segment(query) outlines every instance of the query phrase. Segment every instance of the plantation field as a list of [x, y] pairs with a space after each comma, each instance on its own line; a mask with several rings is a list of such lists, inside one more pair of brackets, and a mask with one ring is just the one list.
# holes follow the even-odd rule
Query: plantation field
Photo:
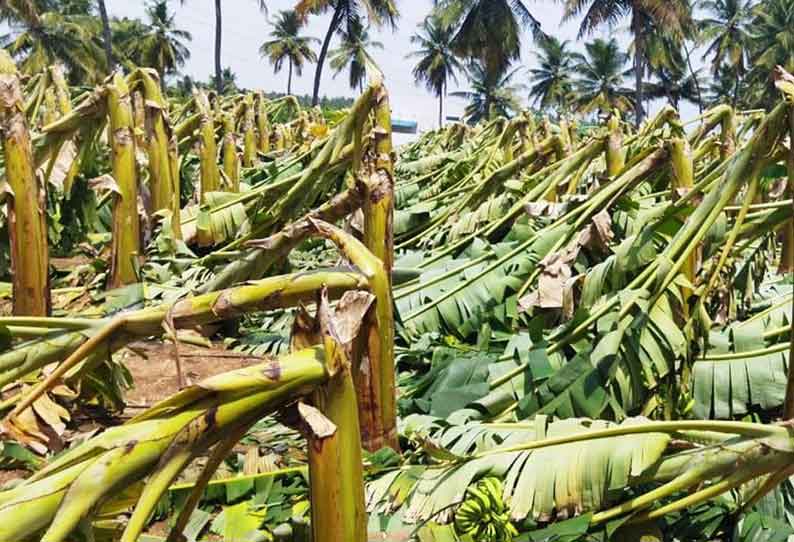
[[664, 540], [781, 540], [791, 534], [794, 376], [791, 367], [794, 242], [794, 78], [781, 68], [775, 72], [776, 104], [768, 111], [716, 106], [688, 123], [669, 105], [636, 128], [615, 110], [592, 124], [524, 112], [425, 132], [414, 142], [394, 148], [388, 88], [377, 71], [349, 110], [306, 108], [291, 96], [269, 99], [259, 91], [223, 95], [199, 88], [190, 97], [163, 94], [157, 72], [144, 67], [116, 74], [91, 89], [70, 86], [57, 66], [21, 78], [10, 56], [0, 52], [0, 109], [4, 175], [0, 246], [4, 282], [0, 289], [1, 438], [0, 541], [355, 540], [485, 541]]

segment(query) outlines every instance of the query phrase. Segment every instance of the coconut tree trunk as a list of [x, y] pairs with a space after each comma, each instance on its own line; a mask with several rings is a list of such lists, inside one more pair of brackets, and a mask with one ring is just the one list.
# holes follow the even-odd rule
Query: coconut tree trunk
[[[13, 288], [13, 314], [17, 316], [47, 316], [50, 310], [48, 246], [45, 213], [46, 198], [44, 188], [36, 175], [30, 136], [25, 117], [21, 86], [16, 68], [10, 56], [4, 50], [0, 52], [0, 89], [6, 98], [0, 101], [0, 125], [2, 129], [2, 144], [5, 157], [5, 179], [10, 197], [8, 207], [8, 226], [10, 241]], [[4, 191], [0, 182], [0, 196]]]
[[288, 80], [287, 95], [292, 95], [291, 89], [291, 85], [293, 72], [293, 63], [291, 57], [289, 60]]
[[635, 9], [633, 13], [631, 26], [634, 35], [635, 45], [634, 70], [635, 70], [635, 114], [637, 127], [639, 127], [643, 119], [643, 91], [642, 87], [643, 77], [643, 60], [644, 50], [641, 24], [638, 11]]
[[222, 31], [222, 13], [221, 0], [215, 0], [215, 17], [216, 21], [215, 28], [215, 47], [214, 51], [215, 61], [215, 76], [216, 90], [219, 95], [222, 93], [223, 88], [222, 78], [221, 55]]
[[106, 7], [105, 0], [98, 0], [98, 7], [103, 29], [103, 35], [104, 47], [108, 69], [109, 73], [113, 71], [115, 67], [112, 52], [112, 41], [110, 25]]
[[323, 68], [329, 49], [331, 39], [338, 28], [341, 21], [341, 8], [339, 4], [334, 12], [321, 48], [316, 67], [313, 92], [312, 105], [315, 106], [319, 103], [319, 94]]
[[444, 92], [442, 91], [439, 95], [439, 115], [438, 119], [439, 123], [439, 129], [443, 129], [443, 110]]
[[684, 42], [684, 50], [686, 55], [686, 59], [690, 73], [693, 79], [698, 97], [698, 102], [699, 114], [703, 115], [703, 106], [704, 102], [701, 88], [700, 83], [695, 73], [691, 60], [691, 52]]

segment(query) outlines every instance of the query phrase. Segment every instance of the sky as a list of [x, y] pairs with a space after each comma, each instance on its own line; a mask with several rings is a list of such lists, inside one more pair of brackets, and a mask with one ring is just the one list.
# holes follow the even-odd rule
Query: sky
[[[411, 51], [410, 37], [431, 10], [433, 0], [397, 0], [400, 16], [397, 29], [373, 29], [373, 38], [383, 43], [383, 49], [373, 51], [373, 56], [384, 74], [395, 118], [418, 121], [420, 131], [434, 128], [437, 123], [438, 100], [423, 87], [416, 86], [411, 72], [415, 59], [405, 59]], [[230, 67], [237, 76], [238, 85], [245, 88], [285, 92], [287, 84], [287, 67], [275, 75], [271, 65], [259, 56], [258, 47], [268, 39], [271, 29], [266, 15], [260, 11], [255, 0], [223, 0], [223, 36], [222, 65]], [[210, 0], [185, 0], [184, 5], [172, 0], [171, 9], [177, 11], [177, 26], [192, 33], [192, 41], [188, 46], [192, 55], [181, 72], [200, 80], [207, 80], [214, 71], [214, 2]], [[577, 40], [578, 20], [562, 21], [563, 10], [560, 2], [552, 0], [525, 0], [525, 4], [540, 22], [544, 31], [561, 39]], [[355, 92], [348, 88], [346, 72], [335, 77], [326, 62], [320, 94], [355, 97]], [[146, 3], [142, 0], [105, 0], [111, 16], [143, 17]], [[307, 65], [301, 77], [293, 77], [293, 94], [311, 94], [315, 65]], [[330, 15], [311, 17], [304, 33], [322, 40], [330, 20]], [[521, 64], [528, 69], [535, 65], [532, 37], [527, 32], [523, 40]], [[624, 48], [630, 42], [624, 27], [619, 26], [612, 30], [606, 28], [594, 34], [590, 38], [617, 36]], [[292, 8], [297, 0], [268, 0], [269, 17], [273, 19], [278, 11]], [[461, 115], [465, 106], [465, 99], [448, 97], [445, 115]], [[467, 89], [466, 78], [461, 76], [457, 85], [450, 83], [449, 92]], [[525, 70], [521, 70], [515, 82], [527, 84], [529, 78]], [[684, 106], [682, 114], [687, 119], [696, 113], [695, 109]], [[526, 92], [523, 97], [528, 105]], [[581, 50], [581, 42], [575, 45]]]

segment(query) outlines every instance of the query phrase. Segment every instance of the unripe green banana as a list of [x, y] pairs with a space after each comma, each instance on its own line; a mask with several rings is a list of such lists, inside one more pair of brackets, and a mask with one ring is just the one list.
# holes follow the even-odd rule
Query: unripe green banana
[[482, 507], [484, 511], [489, 511], [492, 509], [493, 505], [492, 499], [490, 495], [476, 487], [470, 487], [468, 490], [469, 495], [481, 503]]
[[495, 477], [488, 477], [480, 480], [474, 485], [467, 488], [465, 500], [458, 509], [455, 514], [454, 526], [457, 533], [471, 538], [477, 542], [510, 542], [518, 533], [516, 529], [511, 523], [508, 509], [503, 499], [503, 486], [501, 480]]

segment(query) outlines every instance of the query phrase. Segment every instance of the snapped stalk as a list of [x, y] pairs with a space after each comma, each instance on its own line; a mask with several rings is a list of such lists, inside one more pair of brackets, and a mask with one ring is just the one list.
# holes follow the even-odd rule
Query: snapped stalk
[[140, 223], [138, 209], [138, 189], [136, 157], [134, 137], [134, 123], [130, 93], [126, 80], [117, 72], [108, 88], [108, 110], [110, 121], [110, 134], [112, 150], [112, 165], [113, 175], [118, 191], [114, 198], [113, 211], [111, 266], [108, 287], [114, 288], [138, 282], [138, 270], [142, 259]]
[[2, 143], [5, 161], [5, 177], [7, 191], [0, 180], [0, 196], [5, 191], [10, 192], [10, 198], [7, 204], [13, 290], [13, 314], [20, 316], [48, 316], [51, 309], [48, 244], [46, 217], [46, 187], [39, 182], [34, 162], [30, 134], [24, 112], [24, 104], [19, 76], [12, 58], [3, 50], [0, 54], [0, 125], [2, 129]]
[[[373, 452], [385, 446], [399, 449], [396, 421], [396, 397], [394, 351], [394, 330], [393, 297], [391, 281], [394, 257], [393, 218], [394, 212], [394, 175], [390, 100], [382, 83], [374, 92], [374, 157], [368, 157], [363, 167], [367, 172], [364, 180], [365, 190], [363, 209], [364, 221], [364, 244], [371, 253], [382, 262], [382, 272], [372, 278], [371, 284], [377, 300], [374, 325], [370, 326], [367, 347], [370, 366], [368, 373], [369, 381], [359, 382], [360, 386], [368, 387], [368, 394], [360, 389], [362, 399], [361, 412], [368, 419], [362, 426], [364, 448]], [[364, 404], [368, 398], [372, 404]]]

